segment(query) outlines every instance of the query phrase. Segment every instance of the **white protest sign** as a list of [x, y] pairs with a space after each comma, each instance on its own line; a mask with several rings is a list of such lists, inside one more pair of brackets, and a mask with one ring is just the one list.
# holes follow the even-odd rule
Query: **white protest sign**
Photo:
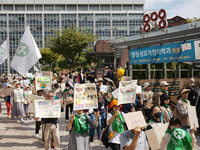
[[14, 101], [18, 103], [24, 102], [23, 94], [23, 90], [21, 89], [19, 90], [15, 89], [13, 90], [14, 96]]
[[31, 73], [26, 73], [25, 76], [29, 78], [32, 78], [33, 76], [33, 74]]
[[194, 123], [197, 129], [199, 127], [198, 120], [196, 112], [196, 107], [194, 106], [187, 106], [189, 120], [190, 124], [190, 128], [193, 129], [194, 129]]
[[131, 81], [133, 79], [131, 77], [123, 76], [121, 79], [121, 81]]
[[39, 76], [35, 77], [36, 82], [35, 80], [36, 86], [36, 91], [39, 90], [45, 90], [43, 89], [51, 90], [51, 77], [47, 76], [49, 77], [42, 76]]
[[98, 100], [97, 96], [96, 85], [94, 84], [75, 84], [74, 89], [74, 110], [90, 109], [94, 109], [98, 108]]
[[30, 99], [29, 110], [30, 113], [34, 113], [35, 112], [35, 108], [34, 101], [37, 100], [45, 100], [45, 97], [34, 95], [30, 95]]
[[151, 148], [151, 150], [159, 150], [160, 148], [160, 143], [162, 139], [165, 134], [165, 130], [166, 131], [168, 127], [168, 123], [164, 124], [161, 124], [149, 130], [145, 131], [146, 135], [148, 139], [149, 144]]
[[137, 84], [136, 94], [142, 93], [142, 87], [138, 85]]
[[119, 92], [118, 90], [120, 89], [117, 89], [113, 91], [112, 94], [114, 98], [118, 98]]
[[35, 107], [35, 117], [48, 118], [59, 118], [61, 113], [61, 101], [59, 100], [36, 100], [34, 101]]
[[142, 111], [134, 111], [136, 112], [132, 112], [125, 114], [123, 114], [123, 116], [125, 120], [126, 124], [128, 128], [128, 130], [134, 129], [136, 126], [145, 127], [147, 126], [146, 122], [142, 113]]
[[122, 104], [131, 103], [135, 103], [136, 95], [137, 84], [137, 80], [134, 80], [130, 81], [121, 81], [119, 84], [119, 92], [118, 101], [118, 105]]
[[102, 92], [106, 93], [108, 91], [109, 87], [110, 86], [102, 85], [101, 84], [100, 91], [101, 92]]

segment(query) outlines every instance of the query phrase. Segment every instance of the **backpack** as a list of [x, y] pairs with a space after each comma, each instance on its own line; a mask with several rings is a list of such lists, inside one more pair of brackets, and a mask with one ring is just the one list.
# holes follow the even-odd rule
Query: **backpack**
[[109, 126], [111, 125], [109, 125], [104, 129], [102, 131], [101, 141], [106, 148], [110, 147], [109, 146], [108, 139], [109, 141], [109, 136], [110, 132], [109, 131]]

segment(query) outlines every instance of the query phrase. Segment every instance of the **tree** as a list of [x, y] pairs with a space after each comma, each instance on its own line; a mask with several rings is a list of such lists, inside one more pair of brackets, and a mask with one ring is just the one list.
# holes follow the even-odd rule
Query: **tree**
[[54, 70], [54, 69], [57, 65], [60, 58], [61, 57], [57, 54], [51, 51], [50, 49], [46, 48], [42, 48], [40, 51], [40, 52], [42, 56], [42, 58], [38, 61], [43, 65], [50, 65], [48, 66], [52, 69], [50, 70]]
[[65, 58], [61, 58], [63, 59], [60, 59], [58, 63], [58, 67], [63, 71], [63, 69], [64, 69], [68, 68], [69, 70], [69, 66]]
[[46, 40], [51, 42], [47, 43], [48, 47], [52, 50], [52, 52], [59, 54], [57, 55], [62, 55], [65, 59], [67, 63], [72, 68], [74, 68], [78, 66], [81, 55], [83, 55], [82, 50], [84, 49], [88, 49], [88, 48], [92, 42], [93, 42], [96, 40], [96, 36], [92, 34], [94, 33], [88, 32], [91, 30], [89, 29], [85, 29], [76, 27], [74, 28], [70, 27], [69, 29], [63, 27], [60, 34], [60, 30], [53, 30], [51, 31], [55, 34], [52, 36], [48, 38], [51, 40]]
[[199, 19], [195, 17], [192, 18], [194, 19], [190, 19], [189, 16], [187, 19], [186, 17], [187, 23], [195, 22], [196, 21], [200, 21], [200, 17]]

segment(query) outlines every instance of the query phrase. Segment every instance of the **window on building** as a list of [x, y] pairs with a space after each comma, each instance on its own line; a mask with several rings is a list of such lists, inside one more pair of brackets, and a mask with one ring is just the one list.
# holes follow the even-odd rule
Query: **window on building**
[[27, 11], [34, 11], [34, 5], [27, 5]]
[[47, 11], [54, 11], [54, 5], [44, 5], [44, 10]]
[[101, 10], [104, 10], [102, 11], [107, 10], [105, 11], [110, 10], [110, 5], [101, 5]]
[[121, 5], [112, 5], [112, 10], [121, 10]]
[[134, 5], [134, 10], [143, 10], [143, 5]]
[[15, 11], [25, 11], [25, 5], [15, 5]]
[[35, 10], [38, 11], [42, 11], [43, 9], [42, 5], [35, 5]]
[[89, 8], [90, 10], [99, 11], [99, 5], [90, 5]]
[[77, 10], [76, 5], [67, 5], [67, 10], [70, 11], [76, 11]]
[[55, 7], [56, 11], [64, 11], [65, 9], [65, 5], [56, 5]]
[[88, 5], [78, 5], [78, 10], [81, 11], [88, 11]]
[[12, 11], [13, 9], [13, 5], [3, 5], [3, 10]]
[[123, 5], [123, 10], [132, 10], [132, 5]]

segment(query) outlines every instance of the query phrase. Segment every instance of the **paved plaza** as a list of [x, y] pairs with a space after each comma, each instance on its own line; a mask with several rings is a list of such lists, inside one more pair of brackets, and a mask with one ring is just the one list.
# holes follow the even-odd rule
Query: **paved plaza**
[[[41, 131], [40, 129], [40, 134], [38, 138], [35, 137], [35, 121], [33, 120], [29, 120], [24, 123], [16, 123], [16, 119], [12, 118], [8, 119], [7, 116], [6, 108], [5, 103], [3, 99], [0, 99], [0, 101], [2, 104], [2, 113], [0, 113], [0, 150], [42, 150], [44, 149], [42, 140], [41, 135]], [[59, 120], [60, 128], [60, 135], [61, 145], [60, 145], [62, 150], [67, 150], [68, 148], [69, 133], [66, 129], [66, 121], [64, 117], [64, 112], [63, 114], [62, 112], [61, 117]], [[111, 149], [106, 149], [102, 144], [100, 140], [98, 140], [96, 136], [91, 144], [93, 149], [94, 150], [109, 150]], [[200, 150], [200, 136], [197, 136], [197, 145], [195, 149], [196, 150]]]

